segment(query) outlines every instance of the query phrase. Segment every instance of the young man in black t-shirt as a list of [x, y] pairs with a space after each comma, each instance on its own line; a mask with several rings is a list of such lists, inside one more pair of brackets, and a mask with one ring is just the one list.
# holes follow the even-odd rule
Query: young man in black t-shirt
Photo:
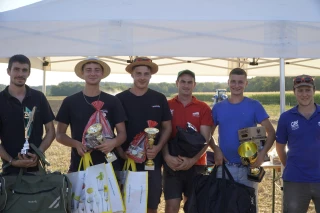
[[[31, 150], [25, 154], [20, 153], [24, 146], [26, 139], [25, 129], [30, 118], [29, 117], [30, 113], [35, 106], [36, 108], [35, 113], [34, 113], [32, 125], [28, 132], [28, 142], [34, 144], [41, 152], [45, 152], [51, 144], [55, 137], [55, 132], [53, 123], [54, 115], [48, 102], [44, 94], [25, 85], [27, 79], [30, 75], [31, 64], [29, 59], [23, 55], [14, 55], [9, 60], [7, 73], [10, 77], [10, 83], [0, 94], [0, 136], [1, 140], [0, 151], [0, 155], [4, 166], [9, 164], [10, 166], [2, 170], [7, 173], [19, 173], [20, 168], [24, 168], [28, 172], [34, 172], [38, 170], [37, 164], [38, 158]], [[43, 135], [43, 125], [45, 128], [45, 135]]]
[[[126, 71], [130, 73], [134, 81], [133, 83], [133, 87], [123, 92], [116, 95], [120, 100], [125, 110], [128, 119], [126, 122], [127, 138], [126, 142], [122, 145], [123, 153], [121, 153], [121, 159], [127, 159], [125, 152], [128, 148], [134, 137], [148, 127], [147, 121], [150, 120], [156, 121], [158, 124], [155, 128], [159, 129], [160, 131], [155, 140], [153, 147], [147, 149], [147, 159], [153, 159], [155, 164], [155, 170], [148, 170], [148, 213], [156, 213], [162, 192], [162, 173], [161, 175], [162, 157], [161, 152], [162, 148], [169, 138], [171, 133], [171, 115], [166, 97], [162, 94], [148, 88], [148, 85], [152, 74], [155, 74], [158, 70], [158, 66], [148, 58], [138, 57], [131, 64], [126, 67]], [[142, 164], [137, 163], [137, 171], [145, 171], [144, 163]]]
[[[86, 126], [91, 116], [96, 110], [92, 104], [94, 101], [102, 101], [103, 103], [101, 110], [111, 126], [112, 131], [116, 129], [117, 133], [116, 137], [112, 139], [104, 139], [105, 142], [95, 147], [95, 148], [91, 153], [93, 164], [97, 164], [106, 162], [105, 155], [110, 152], [116, 147], [120, 146], [125, 141], [126, 137], [125, 125], [124, 122], [126, 119], [125, 113], [119, 100], [115, 97], [104, 92], [100, 91], [99, 84], [101, 80], [110, 74], [110, 67], [105, 63], [95, 58], [91, 58], [78, 63], [75, 68], [75, 72], [77, 76], [85, 80], [85, 86], [84, 90], [68, 97], [64, 99], [56, 118], [58, 122], [57, 129], [57, 141], [67, 146], [72, 147], [71, 156], [71, 164], [68, 172], [74, 172], [78, 170], [81, 157], [87, 150], [86, 146], [82, 144], [82, 137]], [[119, 170], [118, 160], [113, 163], [115, 170]], [[70, 124], [71, 130], [71, 138], [66, 133], [67, 129]]]

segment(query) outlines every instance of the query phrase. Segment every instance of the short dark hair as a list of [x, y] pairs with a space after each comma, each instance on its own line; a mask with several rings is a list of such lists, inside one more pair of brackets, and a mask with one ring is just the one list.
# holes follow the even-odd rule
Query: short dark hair
[[31, 63], [29, 59], [29, 57], [28, 59], [25, 55], [19, 54], [13, 56], [9, 59], [8, 68], [10, 71], [12, 67], [12, 64], [15, 62], [17, 62], [21, 64], [28, 64], [29, 66], [29, 72], [31, 68]]
[[244, 75], [247, 79], [247, 75], [246, 71], [241, 68], [234, 68], [234, 70], [233, 68], [229, 74], [229, 78], [231, 75]]

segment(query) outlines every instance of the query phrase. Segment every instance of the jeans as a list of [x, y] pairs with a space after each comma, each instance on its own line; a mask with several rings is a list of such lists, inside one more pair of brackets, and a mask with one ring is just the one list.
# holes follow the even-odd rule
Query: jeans
[[284, 181], [283, 183], [284, 188], [283, 189], [284, 195], [283, 212], [286, 213], [306, 213], [308, 209], [310, 201], [311, 199], [314, 203], [315, 207], [317, 213], [320, 213], [320, 183], [304, 183], [292, 182]]

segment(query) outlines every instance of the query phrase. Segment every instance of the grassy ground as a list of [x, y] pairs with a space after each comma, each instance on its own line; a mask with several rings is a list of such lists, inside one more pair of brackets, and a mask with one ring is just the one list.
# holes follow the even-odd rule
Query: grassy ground
[[[70, 148], [63, 146], [55, 141], [54, 141], [51, 147], [47, 150], [46, 155], [51, 164], [52, 165], [48, 168], [53, 171], [59, 170], [58, 171], [66, 172], [68, 168], [70, 159]], [[271, 212], [272, 200], [272, 169], [266, 169], [266, 174], [263, 180], [259, 185], [259, 194], [258, 198], [259, 212], [262, 213], [267, 213]], [[276, 129], [277, 122], [280, 114], [280, 109], [279, 105], [266, 105], [265, 108], [270, 116], [270, 120]], [[282, 194], [280, 189], [276, 186], [275, 208], [275, 212], [279, 213], [281, 212]], [[48, 97], [49, 102], [55, 114], [56, 114], [61, 104], [63, 97], [54, 98], [52, 97]], [[164, 213], [164, 203], [163, 198], [159, 207], [159, 213]], [[313, 213], [315, 212], [313, 205], [311, 205], [308, 212]], [[183, 209], [180, 209], [179, 213], [183, 213]], [[291, 107], [288, 106], [287, 109]]]

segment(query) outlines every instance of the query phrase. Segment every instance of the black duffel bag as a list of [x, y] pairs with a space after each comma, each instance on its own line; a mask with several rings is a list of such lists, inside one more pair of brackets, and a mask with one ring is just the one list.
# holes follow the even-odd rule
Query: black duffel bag
[[[193, 190], [191, 195], [188, 199], [186, 204], [184, 210], [189, 213], [256, 213], [256, 202], [255, 189], [239, 183], [235, 182], [227, 167], [223, 163], [222, 170], [222, 178], [217, 178], [217, 174], [218, 166], [217, 166], [212, 170], [211, 174], [200, 174], [196, 176], [193, 181]], [[226, 173], [227, 175], [229, 179], [226, 178]]]
[[177, 127], [177, 133], [175, 138], [174, 138], [168, 142], [169, 150], [170, 155], [174, 156], [178, 156], [179, 155], [185, 157], [191, 158], [198, 154], [206, 145], [206, 140], [201, 133], [200, 133], [196, 131], [191, 128], [188, 128], [184, 129], [178, 126]]

